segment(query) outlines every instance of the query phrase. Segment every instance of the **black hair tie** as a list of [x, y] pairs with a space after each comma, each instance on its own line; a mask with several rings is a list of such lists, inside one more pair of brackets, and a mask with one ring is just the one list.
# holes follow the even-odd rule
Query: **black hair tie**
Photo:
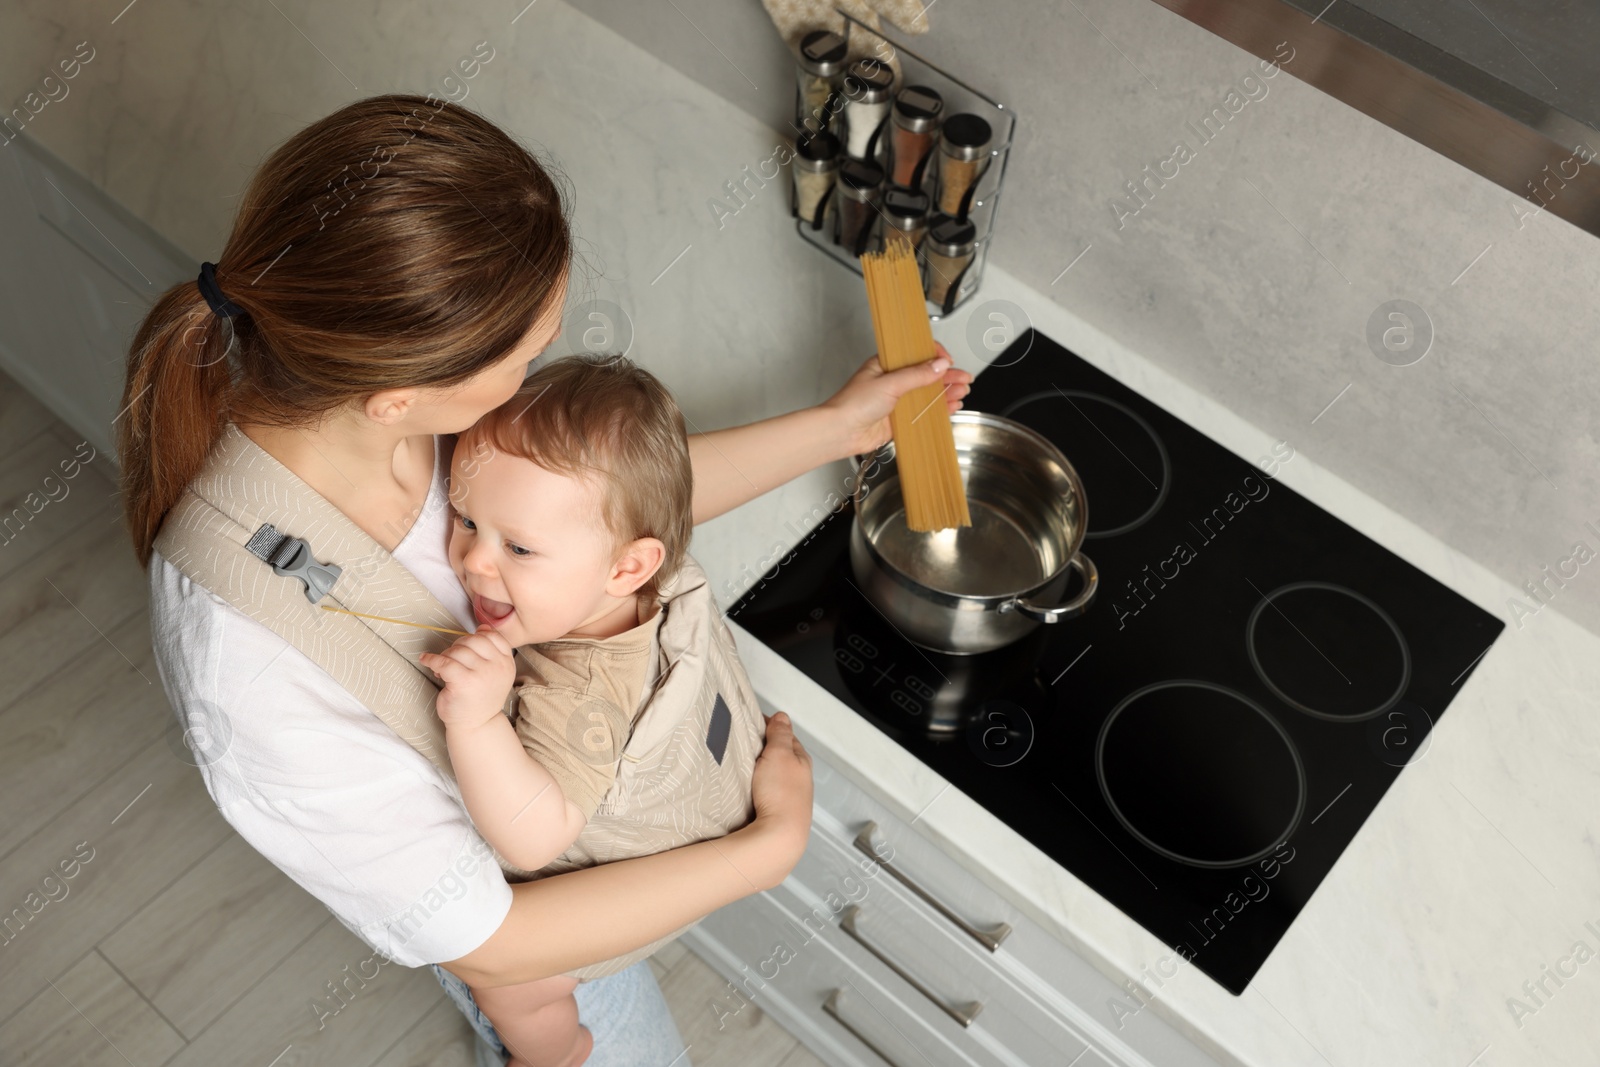
[[219, 289], [215, 276], [216, 263], [204, 262], [197, 280], [197, 286], [211, 309], [219, 317], [228, 318], [244, 313], [244, 309], [226, 298]]

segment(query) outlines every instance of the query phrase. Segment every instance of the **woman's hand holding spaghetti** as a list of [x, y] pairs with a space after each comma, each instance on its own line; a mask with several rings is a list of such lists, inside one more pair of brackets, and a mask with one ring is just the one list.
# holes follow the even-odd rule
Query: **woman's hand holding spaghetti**
[[847, 457], [871, 453], [891, 438], [889, 415], [902, 395], [922, 385], [943, 384], [947, 411], [953, 413], [962, 407], [961, 398], [968, 394], [974, 376], [969, 372], [952, 366], [949, 353], [936, 341], [934, 360], [886, 372], [882, 368], [876, 355], [868, 358], [839, 391], [819, 406], [837, 416]]

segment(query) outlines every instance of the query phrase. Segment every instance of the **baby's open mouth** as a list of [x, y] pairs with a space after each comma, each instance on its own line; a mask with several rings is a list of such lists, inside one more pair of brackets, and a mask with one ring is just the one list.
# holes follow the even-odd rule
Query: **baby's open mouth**
[[473, 595], [473, 606], [479, 622], [494, 625], [504, 621], [513, 611], [513, 605], [486, 598], [479, 595]]

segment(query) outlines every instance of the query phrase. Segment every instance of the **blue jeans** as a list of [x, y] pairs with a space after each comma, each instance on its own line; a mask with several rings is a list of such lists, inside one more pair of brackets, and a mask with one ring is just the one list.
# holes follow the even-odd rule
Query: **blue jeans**
[[[582, 1024], [591, 1030], [595, 1047], [584, 1067], [690, 1067], [685, 1047], [647, 961], [641, 961], [616, 975], [579, 983], [574, 992]], [[455, 975], [437, 965], [429, 965], [448, 996], [503, 1063], [507, 1053], [489, 1020], [478, 1008], [467, 985]]]

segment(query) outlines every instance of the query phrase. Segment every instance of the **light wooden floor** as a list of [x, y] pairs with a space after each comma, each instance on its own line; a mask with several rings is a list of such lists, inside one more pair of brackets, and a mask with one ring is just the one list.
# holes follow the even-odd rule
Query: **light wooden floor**
[[[322, 906], [248, 847], [218, 815], [178, 735], [150, 650], [145, 579], [121, 529], [110, 457], [96, 456], [70, 481], [61, 480], [58, 463], [73, 456], [79, 438], [17, 385], [0, 374], [0, 516], [55, 494], [0, 550], [0, 669], [13, 680], [0, 694], [0, 918], [10, 917], [0, 939], [0, 1066], [173, 1067], [407, 1067], [472, 1064], [470, 1032], [428, 971], [385, 966], [339, 1013], [320, 1019], [312, 1004], [328, 996], [324, 985], [373, 955]], [[725, 984], [694, 954], [674, 944], [651, 961], [697, 1067], [812, 1067], [820, 1062], [755, 1006], [732, 1017], [721, 1031], [710, 1009]]]

